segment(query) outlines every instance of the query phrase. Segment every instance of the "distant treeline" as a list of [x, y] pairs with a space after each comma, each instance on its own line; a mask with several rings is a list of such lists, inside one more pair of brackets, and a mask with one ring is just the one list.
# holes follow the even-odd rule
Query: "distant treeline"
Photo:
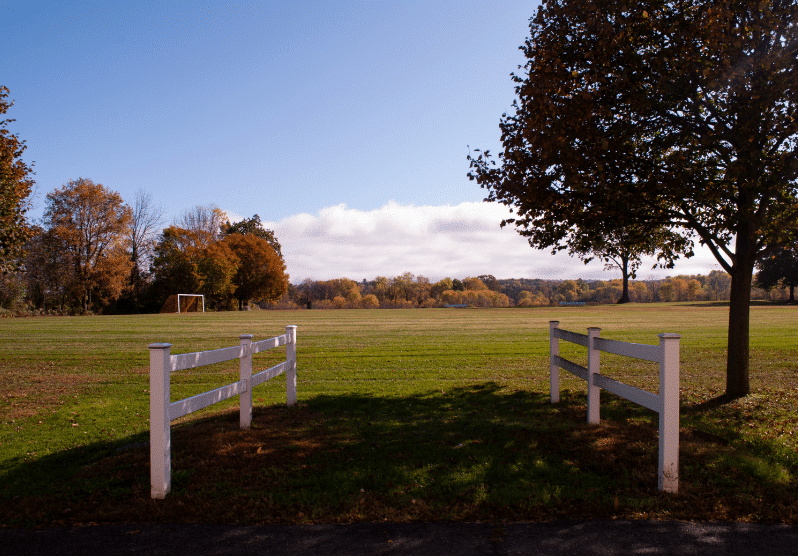
[[[324, 280], [307, 279], [298, 284], [289, 284], [287, 291], [278, 301], [250, 300], [248, 308], [273, 309], [356, 309], [427, 308], [453, 306], [484, 307], [539, 307], [578, 304], [616, 304], [622, 295], [621, 279], [597, 280], [498, 279], [489, 275], [459, 279], [445, 278], [434, 283], [426, 277], [405, 273], [395, 277], [383, 277], [357, 282], [347, 278]], [[730, 276], [723, 271], [713, 271], [708, 275], [682, 275], [656, 280], [630, 281], [630, 296], [632, 302], [728, 301], [730, 289]], [[783, 301], [789, 299], [789, 289], [776, 287], [768, 291], [756, 287], [752, 288], [752, 300]], [[9, 289], [13, 289], [13, 275], [0, 276], [0, 307], [6, 305]], [[16, 314], [39, 314], [39, 311], [9, 311], [7, 307], [0, 309], [0, 316]], [[152, 304], [140, 312], [158, 312], [160, 305]], [[217, 310], [235, 309], [233, 304], [208, 307]], [[105, 312], [129, 312], [116, 305]], [[48, 314], [60, 314], [57, 310]]]
[[[276, 303], [261, 303], [260, 308], [277, 309], [412, 308], [423, 307], [444, 307], [448, 305], [465, 305], [473, 307], [521, 307], [554, 306], [571, 303], [608, 304], [617, 303], [622, 294], [621, 279], [598, 280], [497, 279], [489, 274], [459, 279], [445, 278], [434, 283], [426, 277], [405, 273], [392, 278], [382, 277], [358, 282], [345, 278], [320, 281], [307, 279], [297, 285], [291, 284], [287, 293]], [[729, 299], [730, 277], [726, 272], [713, 271], [708, 275], [683, 275], [657, 280], [633, 281], [629, 284], [631, 301], [640, 303], [678, 301], [723, 301]], [[785, 300], [790, 296], [787, 288], [775, 288], [769, 291], [753, 288], [752, 299]]]

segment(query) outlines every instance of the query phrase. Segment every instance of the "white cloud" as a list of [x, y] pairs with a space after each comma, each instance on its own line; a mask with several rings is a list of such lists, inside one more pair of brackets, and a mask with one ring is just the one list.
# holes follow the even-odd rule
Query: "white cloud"
[[[587, 265], [565, 253], [552, 255], [549, 250], [534, 250], [510, 225], [500, 229], [500, 222], [510, 214], [505, 206], [492, 203], [465, 202], [454, 206], [408, 206], [390, 202], [379, 209], [366, 211], [349, 208], [344, 204], [324, 208], [315, 215], [304, 213], [291, 216], [276, 222], [263, 223], [268, 228], [273, 229], [281, 244], [291, 282], [297, 283], [306, 278], [323, 279], [346, 277], [356, 280], [371, 279], [377, 276], [394, 276], [407, 272], [437, 280], [445, 276], [458, 277], [492, 274], [498, 278], [584, 278], [607, 279], [620, 276], [620, 272], [604, 271], [602, 263], [595, 261]], [[673, 270], [649, 270], [654, 261], [645, 262], [638, 274], [639, 279], [679, 274], [705, 274], [718, 267], [708, 252], [698, 251], [696, 257], [679, 262]]]

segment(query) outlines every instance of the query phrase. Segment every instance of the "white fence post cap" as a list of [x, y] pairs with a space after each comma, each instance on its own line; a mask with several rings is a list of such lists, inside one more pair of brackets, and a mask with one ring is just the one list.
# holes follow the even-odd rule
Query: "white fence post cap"
[[659, 338], [670, 339], [677, 339], [681, 338], [681, 335], [676, 333], [663, 333], [658, 335]]
[[252, 339], [253, 337], [253, 335], [251, 334], [243, 334], [238, 337], [241, 339]]
[[153, 343], [148, 345], [149, 350], [150, 349], [166, 349], [172, 347], [172, 344], [168, 343]]

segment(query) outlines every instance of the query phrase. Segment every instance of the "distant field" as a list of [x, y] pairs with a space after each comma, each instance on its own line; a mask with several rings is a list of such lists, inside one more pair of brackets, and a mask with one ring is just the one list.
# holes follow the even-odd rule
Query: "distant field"
[[[439, 309], [323, 311], [274, 311], [105, 317], [56, 317], [0, 320], [0, 524], [13, 525], [116, 521], [329, 522], [435, 519], [530, 519], [605, 516], [798, 522], [794, 501], [798, 492], [798, 340], [798, 309], [789, 305], [751, 307], [751, 397], [724, 406], [707, 403], [724, 391], [727, 307], [704, 304], [634, 305], [521, 309]], [[251, 432], [237, 431], [237, 398], [187, 417], [173, 426], [173, 492], [163, 501], [149, 501], [148, 434], [148, 343], [172, 342], [172, 354], [237, 345], [239, 334], [250, 333], [258, 340], [283, 333], [288, 324], [298, 325], [298, 407], [285, 409], [285, 380], [281, 376], [255, 389], [256, 408]], [[566, 376], [562, 404], [548, 405], [548, 320], [559, 320], [561, 328], [584, 333], [588, 326], [601, 326], [603, 337], [656, 345], [659, 332], [681, 333], [682, 463], [680, 493], [674, 497], [656, 492], [656, 415], [602, 392], [602, 426], [587, 427], [583, 382]], [[237, 362], [173, 374], [173, 400], [237, 380]], [[656, 366], [602, 355], [602, 373], [656, 392]], [[254, 356], [257, 369], [284, 358], [284, 349]], [[562, 343], [561, 353], [582, 361], [584, 349]]]

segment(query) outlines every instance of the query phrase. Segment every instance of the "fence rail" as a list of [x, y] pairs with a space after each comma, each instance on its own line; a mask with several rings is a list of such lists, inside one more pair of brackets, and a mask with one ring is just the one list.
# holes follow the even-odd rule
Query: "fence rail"
[[[659, 413], [658, 489], [668, 492], [678, 492], [679, 424], [679, 345], [680, 335], [668, 333], [659, 335], [659, 346], [623, 342], [600, 338], [600, 328], [588, 328], [588, 334], [584, 335], [560, 329], [558, 321], [550, 321], [550, 389], [551, 403], [559, 402], [559, 370], [563, 369], [587, 382], [588, 423], [598, 424], [600, 420], [600, 388]], [[623, 383], [600, 374], [600, 351], [659, 363], [660, 393], [655, 394]], [[559, 340], [571, 342], [588, 348], [588, 367], [583, 367], [559, 356]]]
[[[296, 326], [286, 326], [286, 334], [252, 343], [252, 335], [246, 334], [239, 337], [240, 345], [221, 349], [175, 355], [170, 355], [171, 343], [155, 343], [148, 346], [150, 353], [150, 438], [151, 498], [163, 499], [171, 489], [171, 421], [237, 395], [240, 397], [240, 429], [250, 429], [252, 414], [252, 388], [285, 372], [287, 377], [287, 406], [296, 404]], [[174, 372], [234, 360], [239, 359], [239, 381], [178, 401], [170, 402], [170, 374]], [[286, 346], [286, 360], [270, 368], [252, 375], [252, 355], [282, 345]]]

